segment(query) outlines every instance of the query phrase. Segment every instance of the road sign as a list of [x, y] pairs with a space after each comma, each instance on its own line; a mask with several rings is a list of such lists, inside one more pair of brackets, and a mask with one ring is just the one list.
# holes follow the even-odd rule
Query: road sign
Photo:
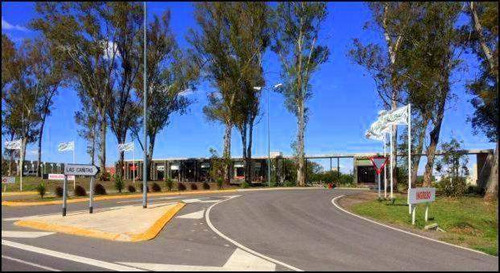
[[64, 174], [67, 175], [75, 175], [90, 176], [94, 176], [100, 171], [98, 167], [94, 165], [74, 164], [67, 164], [65, 165]]
[[373, 165], [374, 166], [377, 173], [378, 174], [380, 174], [383, 168], [387, 161], [387, 158], [385, 157], [371, 157], [370, 159]]
[[[48, 174], [48, 180], [64, 180], [64, 176], [66, 175], [62, 174]], [[68, 180], [72, 180], [73, 181], [75, 180], [75, 176], [73, 175], [69, 175], [67, 176]]]
[[409, 194], [409, 204], [415, 204], [422, 203], [431, 202], [435, 201], [435, 188], [411, 188]]
[[15, 182], [15, 177], [2, 177], [2, 184], [14, 184]]

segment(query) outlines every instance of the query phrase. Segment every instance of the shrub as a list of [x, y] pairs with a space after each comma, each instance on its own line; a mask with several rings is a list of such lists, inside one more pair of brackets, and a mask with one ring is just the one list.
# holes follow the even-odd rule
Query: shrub
[[296, 181], [285, 181], [284, 184], [285, 187], [292, 187], [296, 186]]
[[104, 172], [99, 175], [99, 180], [102, 181], [110, 181], [111, 175], [109, 172], [104, 171]]
[[119, 193], [121, 193], [124, 188], [125, 184], [124, 186], [124, 182], [122, 178], [123, 177], [117, 176], [115, 178], [114, 186], [116, 190], [118, 190]]
[[222, 189], [223, 187], [223, 180], [222, 178], [218, 178], [216, 179], [217, 187], [218, 189]]
[[191, 183], [190, 185], [190, 189], [193, 190], [197, 190], [198, 188], [196, 183]]
[[165, 184], [169, 192], [170, 191], [171, 191], [173, 187], [173, 180], [169, 178], [168, 177], [165, 181]]
[[107, 195], [106, 190], [103, 185], [98, 183], [94, 187], [94, 193], [97, 195]]
[[128, 190], [131, 194], [132, 193], [136, 192], [136, 188], [132, 185], [128, 185]]
[[469, 185], [467, 189], [467, 194], [483, 196], [485, 195], [485, 189], [477, 185]]
[[444, 195], [448, 197], [458, 197], [462, 196], [466, 193], [467, 187], [466, 183], [466, 179], [462, 177], [454, 178], [447, 177], [443, 177], [436, 185], [437, 191], [441, 192]]
[[161, 192], [161, 188], [159, 184], [155, 183], [153, 183], [152, 186], [152, 191], [155, 192]]
[[242, 188], [248, 188], [251, 186], [245, 181], [243, 181], [240, 186]]
[[179, 182], [177, 186], [177, 188], [179, 191], [183, 191], [186, 190], [186, 186], [182, 183]]
[[74, 190], [74, 195], [77, 196], [85, 196], [87, 195], [86, 191], [82, 186], [78, 185], [77, 185]]
[[209, 190], [210, 189], [210, 185], [206, 182], [203, 182], [202, 186], [204, 190]]
[[[140, 186], [141, 192], [144, 192], [144, 183], [141, 183], [141, 188]], [[147, 188], [147, 192], [151, 192], [150, 191], [149, 185], [148, 187], [146, 183]]]
[[43, 198], [46, 192], [46, 187], [44, 183], [43, 182], [39, 184], [36, 188], [37, 191], [43, 200]]
[[55, 193], [57, 197], [62, 197], [63, 195], [63, 188], [61, 186], [57, 186], [55, 189]]

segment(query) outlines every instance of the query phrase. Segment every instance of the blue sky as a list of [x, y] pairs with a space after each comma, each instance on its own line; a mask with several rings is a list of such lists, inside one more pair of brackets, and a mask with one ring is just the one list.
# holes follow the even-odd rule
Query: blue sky
[[[352, 38], [359, 38], [364, 42], [375, 42], [383, 44], [381, 34], [373, 30], [363, 30], [363, 25], [370, 20], [370, 12], [364, 3], [351, 3], [329, 2], [328, 6], [329, 16], [323, 25], [320, 40], [330, 48], [331, 54], [327, 63], [323, 64], [312, 80], [313, 98], [309, 101], [310, 115], [306, 133], [306, 154], [373, 152], [382, 152], [381, 143], [364, 138], [364, 132], [376, 118], [381, 103], [377, 95], [373, 80], [361, 67], [351, 62], [346, 55], [352, 43]], [[224, 128], [221, 124], [208, 122], [202, 112], [202, 107], [207, 104], [206, 95], [212, 89], [208, 83], [202, 81], [195, 92], [187, 96], [195, 101], [189, 108], [188, 114], [182, 116], [176, 115], [172, 117], [170, 126], [158, 134], [153, 158], [208, 156], [210, 146], [222, 152], [222, 139]], [[55, 99], [53, 113], [47, 120], [42, 149], [42, 161], [61, 162], [72, 162], [72, 153], [57, 153], [57, 143], [75, 140], [77, 163], [88, 163], [90, 159], [86, 152], [86, 143], [77, 133], [78, 128], [74, 121], [74, 114], [81, 106], [75, 91], [71, 89], [61, 89], [59, 95]], [[469, 149], [486, 148], [493, 148], [495, 143], [489, 143], [484, 135], [473, 135], [471, 126], [465, 119], [474, 112], [470, 102], [471, 96], [465, 92], [464, 85], [466, 80], [471, 78], [477, 67], [473, 57], [467, 56], [468, 72], [456, 72], [453, 77], [458, 81], [454, 85], [453, 91], [458, 97], [448, 105], [441, 133], [441, 141], [447, 141], [452, 136], [464, 141], [464, 147]], [[270, 93], [271, 150], [291, 154], [290, 144], [296, 138], [296, 118], [284, 108], [282, 94]], [[38, 33], [25, 29], [26, 25], [35, 16], [34, 3], [12, 2], [8, 3], [2, 2], [2, 33], [6, 34], [19, 45], [23, 38], [35, 37]], [[190, 27], [195, 27], [192, 3], [152, 2], [148, 4], [148, 15], [161, 14], [166, 8], [171, 10], [171, 27], [180, 46], [186, 47], [185, 35]], [[255, 126], [253, 154], [257, 156], [267, 155], [267, 119], [264, 110], [260, 122]], [[264, 70], [266, 74], [266, 83], [268, 87], [280, 82], [279, 75], [279, 61], [272, 52], [266, 52], [264, 60]], [[107, 164], [110, 165], [118, 159], [117, 144], [115, 137], [109, 132], [107, 138]], [[241, 155], [241, 142], [239, 133], [234, 129], [232, 141], [232, 155]], [[341, 160], [341, 169], [350, 172], [351, 166], [350, 160]], [[136, 158], [142, 157], [139, 145], [136, 143]], [[33, 160], [36, 156], [28, 151], [27, 158]], [[317, 161], [327, 167], [328, 160]], [[36, 150], [35, 144], [29, 146], [27, 150]], [[132, 158], [132, 154], [126, 154], [127, 159]]]

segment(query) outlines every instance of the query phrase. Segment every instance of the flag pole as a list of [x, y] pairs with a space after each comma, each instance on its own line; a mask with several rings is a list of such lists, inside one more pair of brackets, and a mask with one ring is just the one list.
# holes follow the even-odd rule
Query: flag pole
[[135, 188], [135, 144], [132, 151], [133, 151], [133, 169], [132, 167], [133, 171], [132, 173], [133, 179], [133, 183]]
[[393, 199], [393, 164], [393, 140], [392, 136], [393, 134], [391, 129], [390, 134], [390, 198]]
[[411, 215], [411, 206], [409, 203], [409, 198], [411, 186], [411, 178], [412, 180], [411, 173], [411, 104], [408, 104], [408, 188], [407, 201], [409, 205], [409, 212]]
[[[384, 198], [387, 198], [387, 183], [386, 166], [388, 164], [385, 164], [384, 167]], [[384, 133], [383, 145], [383, 149], [384, 157], [386, 157], [386, 133]]]
[[148, 3], [144, 2], [144, 32], [143, 30], [144, 47], [143, 52], [144, 56], [144, 60], [143, 93], [144, 91], [143, 98], [143, 111], [144, 119], [143, 117], [144, 143], [144, 150], [143, 171], [143, 208], [147, 208], [147, 149], [147, 93], [148, 95], [147, 88], [147, 58], [146, 54], [147, 46], [146, 40], [147, 32], [147, 12], [146, 8]]

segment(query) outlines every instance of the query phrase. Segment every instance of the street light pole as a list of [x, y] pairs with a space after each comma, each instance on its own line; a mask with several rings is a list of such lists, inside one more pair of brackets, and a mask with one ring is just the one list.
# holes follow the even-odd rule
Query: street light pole
[[143, 51], [144, 57], [144, 64], [143, 87], [143, 113], [144, 117], [143, 119], [144, 141], [144, 149], [143, 172], [143, 208], [147, 208], [147, 150], [147, 80], [146, 82], [147, 76], [147, 70], [146, 49], [147, 45], [146, 42], [146, 38], [147, 26], [146, 21], [147, 17], [146, 2], [142, 5], [144, 6], [144, 47]]
[[270, 94], [269, 96], [270, 91], [268, 87], [267, 94], [267, 112], [268, 138], [268, 173], [267, 171], [268, 184], [269, 188], [271, 185], [271, 167], [270, 148], [270, 106]]

